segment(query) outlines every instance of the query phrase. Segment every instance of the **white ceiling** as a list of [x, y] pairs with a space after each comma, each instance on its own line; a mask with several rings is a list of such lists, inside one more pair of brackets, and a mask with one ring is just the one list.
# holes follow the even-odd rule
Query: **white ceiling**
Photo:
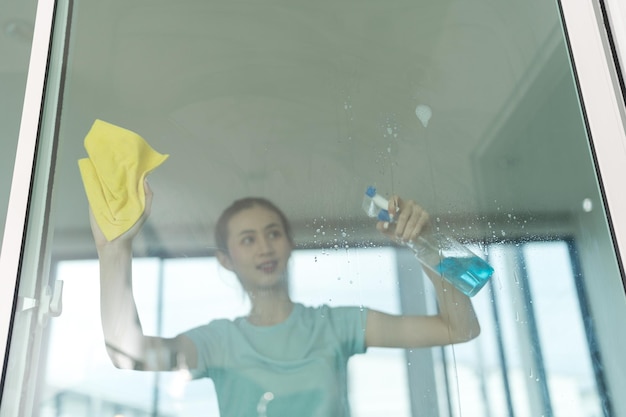
[[[385, 193], [396, 192], [419, 201], [436, 216], [456, 217], [485, 231], [485, 218], [513, 213], [530, 216], [567, 213], [579, 208], [582, 199], [597, 192], [555, 4], [546, 1], [506, 2], [448, 0], [439, 2], [338, 0], [305, 1], [120, 1], [75, 1], [61, 117], [59, 154], [55, 173], [54, 234], [60, 245], [84, 252], [88, 232], [87, 207], [75, 160], [85, 155], [82, 140], [96, 117], [135, 131], [171, 158], [150, 177], [156, 193], [151, 225], [162, 242], [179, 242], [169, 248], [178, 252], [202, 251], [211, 246], [210, 230], [221, 209], [235, 198], [253, 194], [273, 198], [308, 237], [322, 224], [360, 234], [360, 200], [366, 185], [375, 184]], [[430, 105], [434, 114], [426, 128], [414, 114], [418, 104]], [[0, 40], [0, 52], [20, 55], [24, 50]], [[0, 66], [0, 79], [7, 80], [21, 69]], [[10, 153], [3, 153], [3, 166], [11, 164]]]

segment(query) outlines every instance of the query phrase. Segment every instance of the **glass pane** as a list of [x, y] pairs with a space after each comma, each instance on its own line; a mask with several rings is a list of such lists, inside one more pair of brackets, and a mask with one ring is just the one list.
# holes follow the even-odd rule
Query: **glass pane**
[[1, 25], [0, 44], [0, 53], [3, 58], [0, 64], [0, 123], [2, 130], [2, 139], [0, 143], [0, 250], [4, 230], [16, 149], [27, 75], [36, 5], [36, 1], [11, 1], [0, 4]]
[[[62, 100], [59, 113], [50, 200], [46, 223], [49, 241], [41, 257], [52, 266], [22, 277], [21, 285], [64, 281], [64, 313], [33, 329], [26, 366], [37, 383], [17, 385], [41, 415], [104, 416], [302, 415], [323, 416], [619, 416], [626, 413], [623, 374], [610, 363], [619, 363], [625, 336], [613, 326], [623, 310], [623, 290], [556, 2], [514, 3], [444, 1], [425, 4], [402, 0], [387, 2], [316, 2], [185, 1], [61, 3], [71, 7], [70, 39], [54, 38], [67, 45]], [[453, 287], [444, 261], [469, 255], [447, 256], [444, 247], [451, 240], [472, 251], [473, 261], [494, 273], [483, 289], [468, 297]], [[405, 228], [408, 240], [385, 235], [362, 209], [367, 186], [374, 186], [385, 199], [400, 194], [399, 211], [386, 232]], [[154, 196], [149, 219], [118, 238], [116, 226], [131, 227], [143, 210], [143, 175], [148, 171]], [[250, 196], [267, 198], [283, 210], [291, 226], [266, 201], [254, 200], [223, 223], [219, 217], [233, 201]], [[87, 194], [107, 239], [92, 235]], [[114, 126], [136, 132], [157, 152], [170, 155], [164, 162], [139, 139]], [[1, 416], [27, 415], [23, 406], [14, 413], [3, 405]], [[85, 157], [99, 181], [87, 182]], [[428, 261], [422, 238], [434, 242]], [[102, 188], [105, 202], [93, 200]], [[477, 336], [473, 311], [482, 330]], [[7, 375], [24, 372], [16, 365]]]

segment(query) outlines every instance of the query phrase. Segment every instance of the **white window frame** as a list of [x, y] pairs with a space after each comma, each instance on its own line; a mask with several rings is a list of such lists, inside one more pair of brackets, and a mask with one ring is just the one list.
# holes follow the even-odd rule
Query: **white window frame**
[[56, 0], [38, 0], [31, 52], [21, 120], [5, 228], [0, 255], [0, 362], [2, 366], [2, 383], [4, 378], [13, 313], [24, 245], [33, 171], [36, 155], [36, 146], [40, 127], [41, 113], [43, 105], [54, 14]]
[[[561, 0], [561, 6], [567, 31], [568, 39], [586, 115], [596, 158], [596, 166], [601, 178], [606, 207], [611, 219], [612, 229], [622, 268], [622, 281], [626, 280], [623, 269], [626, 265], [626, 193], [624, 193], [623, 178], [626, 173], [626, 118], [622, 95], [612, 54], [606, 33], [598, 1]], [[626, 25], [623, 19], [613, 18], [613, 33], [616, 38], [616, 43], [622, 47], [622, 53], [626, 55]], [[618, 10], [619, 0], [604, 0], [606, 4], [611, 3], [612, 10]], [[622, 16], [626, 15], [622, 10]]]
[[608, 22], [611, 27], [611, 31], [613, 35], [613, 39], [615, 44], [615, 52], [621, 64], [621, 69], [622, 77], [626, 78], [626, 4], [624, 4], [622, 0], [604, 0], [604, 3], [607, 14]]

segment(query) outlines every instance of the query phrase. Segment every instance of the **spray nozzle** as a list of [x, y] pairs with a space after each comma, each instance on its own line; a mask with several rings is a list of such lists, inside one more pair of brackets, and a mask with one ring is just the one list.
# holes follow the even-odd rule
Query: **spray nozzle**
[[369, 217], [376, 218], [380, 221], [388, 222], [392, 222], [393, 218], [388, 211], [388, 200], [383, 197], [376, 192], [376, 188], [370, 185], [365, 192], [362, 207], [365, 212]]

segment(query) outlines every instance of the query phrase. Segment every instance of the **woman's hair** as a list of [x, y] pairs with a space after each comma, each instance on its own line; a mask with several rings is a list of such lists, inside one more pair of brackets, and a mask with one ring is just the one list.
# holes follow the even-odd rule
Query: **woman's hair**
[[228, 253], [228, 225], [232, 217], [243, 210], [252, 208], [255, 206], [259, 206], [275, 212], [279, 217], [281, 221], [287, 237], [292, 244], [293, 242], [291, 227], [284, 213], [273, 203], [265, 198], [257, 197], [248, 197], [235, 201], [222, 212], [216, 224], [214, 235], [217, 248], [224, 253]]

